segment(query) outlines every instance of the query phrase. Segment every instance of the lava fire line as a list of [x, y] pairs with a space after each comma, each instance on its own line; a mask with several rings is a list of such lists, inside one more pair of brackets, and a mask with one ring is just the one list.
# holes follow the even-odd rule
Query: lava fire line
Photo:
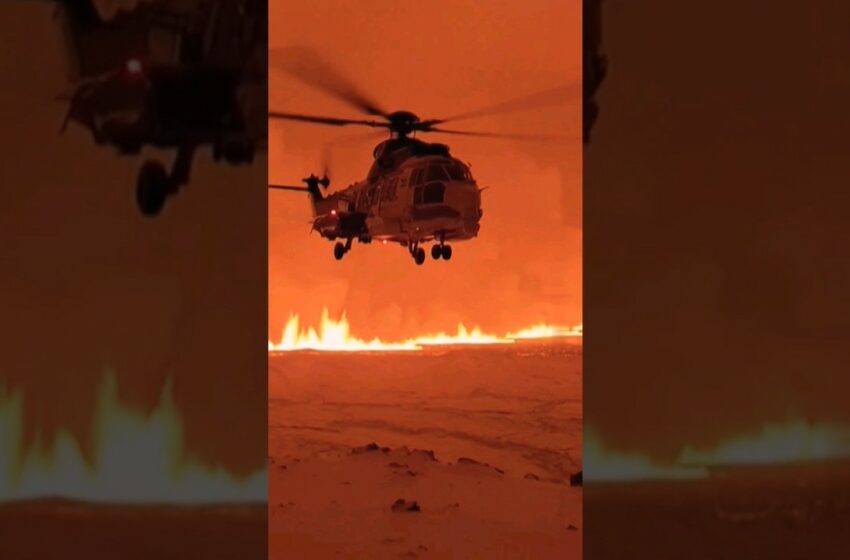
[[319, 329], [311, 328], [301, 328], [299, 316], [295, 315], [290, 316], [284, 328], [279, 342], [268, 341], [268, 352], [280, 352], [304, 350], [349, 352], [416, 351], [432, 346], [512, 344], [521, 341], [561, 338], [581, 338], [583, 334], [581, 326], [569, 327], [540, 324], [501, 336], [485, 333], [478, 327], [470, 329], [460, 323], [455, 333], [439, 333], [420, 336], [397, 342], [387, 342], [377, 338], [367, 341], [352, 335], [350, 325], [344, 312], [339, 320], [331, 319], [326, 308], [323, 312]]

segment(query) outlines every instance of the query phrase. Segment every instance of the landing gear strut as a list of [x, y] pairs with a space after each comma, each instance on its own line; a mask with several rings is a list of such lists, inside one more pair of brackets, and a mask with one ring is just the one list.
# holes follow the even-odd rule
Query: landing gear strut
[[419, 247], [418, 242], [414, 242], [409, 244], [409, 251], [414, 260], [417, 265], [421, 265], [424, 263], [426, 256], [424, 248]]
[[352, 242], [352, 238], [347, 238], [345, 245], [341, 242], [337, 242], [334, 247], [334, 255], [337, 260], [341, 260], [347, 252], [351, 251]]
[[187, 146], [179, 148], [170, 176], [161, 162], [149, 160], [144, 163], [137, 176], [136, 195], [137, 206], [143, 215], [151, 217], [158, 215], [162, 210], [168, 197], [177, 193], [180, 187], [188, 183], [192, 161], [195, 150], [195, 146]]

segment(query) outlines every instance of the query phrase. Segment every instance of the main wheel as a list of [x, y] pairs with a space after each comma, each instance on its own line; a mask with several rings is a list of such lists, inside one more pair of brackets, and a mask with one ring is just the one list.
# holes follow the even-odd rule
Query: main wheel
[[342, 242], [337, 242], [334, 247], [334, 255], [337, 260], [341, 260], [346, 252], [345, 246]]
[[169, 177], [164, 167], [161, 163], [151, 160], [144, 163], [138, 174], [136, 192], [136, 199], [138, 207], [142, 214], [146, 216], [155, 216], [159, 214], [163, 208], [168, 194], [169, 184]]
[[434, 260], [438, 260], [441, 256], [441, 246], [439, 245], [433, 245], [431, 248], [431, 255]]
[[444, 260], [450, 260], [452, 256], [452, 247], [449, 245], [443, 245], [441, 249], [441, 255]]
[[426, 256], [425, 251], [424, 249], [420, 247], [415, 251], [414, 255], [414, 259], [417, 265], [421, 265], [424, 263]]

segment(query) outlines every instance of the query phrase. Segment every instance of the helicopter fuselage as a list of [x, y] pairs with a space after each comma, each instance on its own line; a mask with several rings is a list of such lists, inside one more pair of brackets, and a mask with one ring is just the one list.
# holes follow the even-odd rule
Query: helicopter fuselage
[[314, 202], [315, 214], [313, 228], [327, 239], [356, 239], [365, 243], [376, 241], [397, 243], [409, 247], [432, 241], [439, 242], [468, 240], [478, 236], [482, 214], [480, 189], [465, 164], [447, 154], [409, 157], [395, 167]]

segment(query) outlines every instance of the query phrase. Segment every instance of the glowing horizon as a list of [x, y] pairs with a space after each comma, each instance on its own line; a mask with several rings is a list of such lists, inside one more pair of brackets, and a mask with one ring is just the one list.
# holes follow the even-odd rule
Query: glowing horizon
[[616, 483], [659, 480], [688, 480], [709, 478], [711, 468], [721, 468], [788, 465], [806, 463], [816, 463], [850, 459], [850, 428], [836, 425], [811, 423], [801, 419], [790, 419], [783, 423], [765, 423], [761, 429], [727, 437], [713, 446], [684, 445], [675, 461], [665, 463], [656, 461], [647, 454], [638, 452], [624, 453], [606, 447], [591, 429], [584, 434], [584, 456], [583, 461], [587, 480]]
[[311, 327], [301, 328], [299, 315], [291, 314], [282, 332], [279, 342], [268, 341], [268, 352], [280, 352], [304, 350], [348, 352], [405, 351], [414, 351], [433, 346], [462, 345], [497, 345], [510, 344], [524, 340], [539, 340], [569, 337], [580, 338], [583, 334], [581, 325], [572, 327], [556, 326], [542, 323], [500, 336], [483, 332], [479, 326], [469, 328], [460, 322], [453, 334], [442, 332], [418, 336], [399, 341], [386, 341], [376, 338], [368, 341], [351, 334], [351, 328], [344, 311], [339, 320], [330, 319], [328, 310], [324, 308], [318, 329]]

